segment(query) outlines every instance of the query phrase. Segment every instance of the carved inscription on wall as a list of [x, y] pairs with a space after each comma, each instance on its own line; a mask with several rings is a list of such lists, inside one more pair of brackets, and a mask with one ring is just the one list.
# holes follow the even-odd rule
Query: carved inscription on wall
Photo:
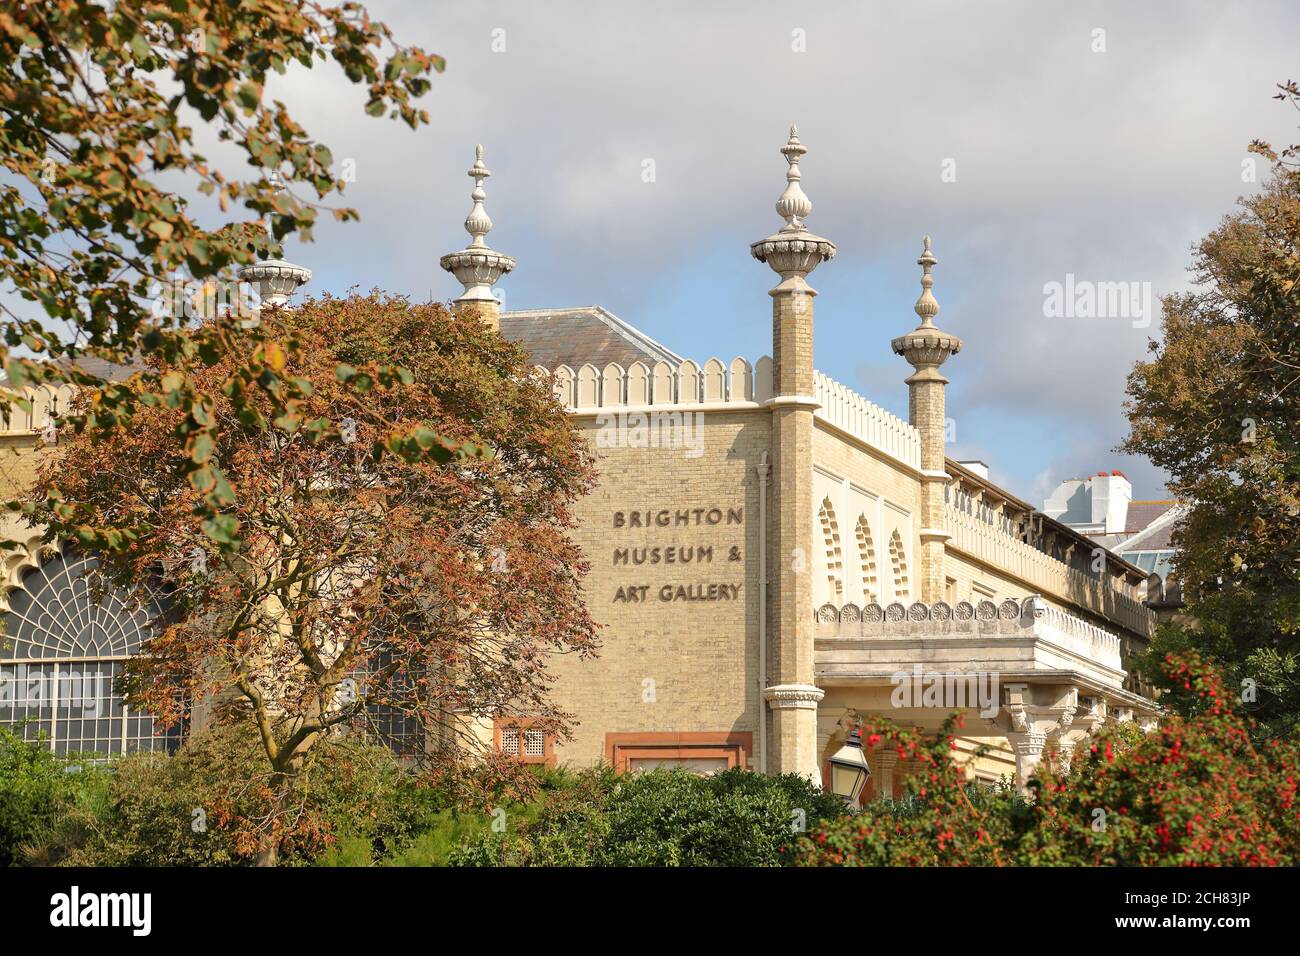
[[[616, 535], [636, 538], [637, 542], [616, 540], [612, 550], [613, 577], [621, 582], [613, 595], [613, 603], [735, 602], [740, 600], [743, 583], [742, 549], [744, 529], [743, 508], [707, 506], [691, 508], [666, 508], [613, 512], [611, 526]], [[640, 574], [650, 569], [672, 569], [674, 580], [664, 583], [648, 584]], [[636, 535], [628, 535], [630, 529], [639, 529]]]

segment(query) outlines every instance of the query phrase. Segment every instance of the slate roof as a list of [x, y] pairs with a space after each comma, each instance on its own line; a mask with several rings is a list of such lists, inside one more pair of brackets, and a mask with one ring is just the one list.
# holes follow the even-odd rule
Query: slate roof
[[112, 363], [94, 356], [83, 355], [75, 359], [72, 364], [89, 374], [110, 382], [120, 382], [146, 367], [142, 362], [134, 361], [126, 365]]
[[1146, 528], [1176, 505], [1176, 500], [1159, 500], [1157, 501], [1130, 501], [1128, 507], [1124, 534], [1133, 535]]
[[[1155, 551], [1172, 549], [1172, 534], [1185, 509], [1178, 507], [1178, 503], [1173, 501], [1131, 502], [1126, 532], [1129, 536], [1124, 543], [1124, 551]], [[1142, 509], [1135, 520], [1132, 513], [1135, 507]]]
[[575, 370], [588, 362], [600, 370], [613, 361], [625, 368], [638, 359], [650, 367], [661, 360], [677, 365], [684, 359], [599, 306], [576, 308], [503, 312], [500, 317], [500, 329], [503, 336], [520, 344], [530, 353], [532, 363], [553, 370], [563, 364]]

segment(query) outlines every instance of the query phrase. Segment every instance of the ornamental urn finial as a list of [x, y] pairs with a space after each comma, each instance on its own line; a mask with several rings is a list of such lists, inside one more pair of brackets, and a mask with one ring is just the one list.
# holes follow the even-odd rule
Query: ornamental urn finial
[[[239, 281], [249, 283], [256, 289], [260, 307], [270, 306], [281, 307], [286, 305], [290, 297], [297, 289], [311, 280], [312, 274], [311, 270], [279, 258], [260, 260], [238, 270]], [[276, 194], [286, 191], [286, 187], [277, 170], [272, 170], [267, 180]], [[268, 237], [274, 239], [269, 217], [266, 229]]]
[[457, 302], [496, 300], [490, 288], [500, 277], [514, 269], [515, 261], [512, 257], [495, 252], [485, 243], [485, 236], [491, 231], [493, 224], [484, 207], [486, 195], [482, 182], [492, 175], [483, 162], [483, 146], [478, 144], [475, 151], [475, 162], [467, 174], [476, 182], [471, 194], [473, 205], [463, 225], [472, 240], [465, 249], [442, 256], [440, 262], [441, 268], [452, 273], [464, 287], [464, 292]]
[[939, 330], [932, 321], [941, 309], [932, 291], [934, 281], [932, 270], [938, 261], [931, 249], [931, 240], [928, 235], [923, 237], [923, 251], [916, 263], [922, 267], [921, 285], [922, 291], [913, 309], [922, 322], [911, 333], [894, 339], [891, 344], [894, 352], [902, 356], [917, 369], [937, 369], [951, 355], [959, 352], [963, 343], [959, 337]]
[[806, 276], [823, 261], [833, 258], [836, 252], [835, 243], [811, 233], [804, 222], [812, 210], [812, 203], [802, 190], [800, 160], [808, 151], [799, 140], [796, 126], [791, 124], [789, 140], [780, 150], [788, 164], [786, 175], [787, 186], [775, 204], [776, 212], [785, 220], [785, 224], [777, 233], [751, 245], [751, 254], [782, 276], [783, 281], [773, 291], [807, 290]]

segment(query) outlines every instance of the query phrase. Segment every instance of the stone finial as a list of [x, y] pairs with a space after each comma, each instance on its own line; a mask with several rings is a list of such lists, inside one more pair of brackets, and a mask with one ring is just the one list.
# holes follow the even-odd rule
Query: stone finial
[[464, 223], [464, 227], [471, 237], [470, 248], [487, 248], [484, 238], [493, 225], [483, 206], [486, 195], [482, 184], [491, 174], [483, 162], [483, 144], [476, 144], [475, 163], [467, 174], [475, 180], [475, 186], [471, 194], [474, 204]]
[[800, 159], [807, 151], [798, 138], [796, 125], [791, 124], [789, 141], [780, 150], [787, 162], [786, 187], [774, 206], [786, 223], [777, 233], [751, 245], [751, 254], [783, 277], [776, 290], [791, 291], [808, 289], [805, 277], [821, 263], [834, 257], [836, 249], [833, 243], [808, 231], [804, 221], [811, 212], [812, 204], [801, 188]]
[[813, 205], [801, 189], [801, 172], [798, 165], [801, 156], [808, 152], [798, 139], [796, 126], [792, 124], [790, 128], [790, 136], [786, 145], [781, 148], [781, 153], [785, 156], [788, 166], [786, 177], [788, 185], [776, 203], [776, 210], [787, 222], [782, 232], [799, 232], [805, 229], [802, 221], [810, 214]]
[[916, 262], [922, 266], [921, 286], [922, 292], [913, 309], [921, 320], [920, 325], [908, 334], [894, 339], [891, 344], [894, 352], [902, 356], [917, 370], [928, 369], [936, 370], [951, 355], [960, 352], [963, 343], [960, 338], [939, 330], [932, 321], [941, 309], [932, 291], [934, 281], [931, 271], [938, 261], [931, 251], [931, 238], [926, 235], [923, 239], [923, 252]]
[[[311, 270], [280, 258], [260, 260], [239, 270], [238, 277], [241, 282], [249, 282], [256, 289], [261, 306], [285, 306], [292, 295], [299, 287], [308, 283], [312, 277]], [[281, 193], [287, 189], [277, 170], [272, 170], [268, 178], [274, 192]], [[269, 219], [267, 225], [267, 236], [274, 239]]]
[[441, 268], [452, 273], [464, 287], [464, 294], [456, 301], [496, 301], [490, 288], [500, 277], [514, 269], [515, 261], [512, 257], [492, 251], [485, 241], [486, 234], [491, 231], [493, 224], [484, 207], [486, 196], [482, 182], [492, 175], [483, 162], [483, 146], [478, 144], [475, 151], [475, 163], [467, 173], [476, 182], [471, 194], [473, 206], [464, 223], [464, 227], [471, 237], [470, 244], [463, 250], [442, 256], [440, 262]]
[[924, 250], [917, 263], [923, 267], [923, 274], [921, 280], [922, 292], [913, 309], [921, 319], [923, 327], [932, 327], [934, 318], [940, 311], [940, 307], [932, 292], [934, 281], [931, 271], [933, 267], [938, 261], [931, 251], [931, 240], [928, 235], [923, 237]]

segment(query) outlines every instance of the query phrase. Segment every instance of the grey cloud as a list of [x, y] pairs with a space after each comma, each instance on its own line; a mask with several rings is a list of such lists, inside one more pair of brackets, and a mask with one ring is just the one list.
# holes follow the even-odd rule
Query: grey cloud
[[[1284, 4], [871, 4], [619, 5], [487, 3], [433, 6], [374, 2], [369, 7], [402, 38], [444, 54], [449, 64], [426, 103], [434, 124], [416, 133], [362, 116], [360, 95], [326, 69], [294, 72], [274, 90], [341, 156], [356, 160], [358, 178], [346, 198], [363, 212], [361, 225], [321, 225], [315, 246], [294, 253], [317, 271], [317, 288], [378, 285], [417, 296], [450, 297], [456, 286], [436, 266], [438, 255], [463, 244], [473, 143], [486, 144], [493, 243], [520, 263], [503, 285], [516, 308], [600, 303], [687, 355], [712, 319], [661, 307], [666, 289], [726, 287], [728, 300], [754, 312], [732, 354], [766, 349], [767, 274], [748, 260], [746, 245], [779, 225], [772, 206], [784, 183], [779, 146], [792, 119], [808, 148], [804, 184], [815, 205], [809, 226], [838, 242], [841, 256], [818, 272], [818, 365], [898, 412], [906, 372], [889, 352], [888, 339], [910, 326], [920, 234], [935, 235], [940, 323], [965, 338], [966, 350], [951, 363], [952, 405], [980, 439], [1031, 432], [1042, 440], [998, 445], [1003, 478], [1027, 498], [1048, 473], [1053, 485], [1066, 469], [1126, 466], [1108, 451], [1125, 433], [1119, 409], [1127, 370], [1152, 333], [1119, 320], [1044, 318], [1042, 284], [1065, 278], [1150, 281], [1155, 296], [1184, 286], [1188, 249], [1249, 187], [1239, 174], [1251, 138], [1293, 139], [1294, 119], [1269, 96], [1293, 71], [1297, 10]], [[1143, 496], [1161, 494], [1156, 470], [1128, 463]], [[806, 30], [807, 53], [791, 52], [791, 31]], [[1090, 51], [1094, 28], [1106, 29], [1106, 53]], [[956, 161], [957, 182], [940, 181], [940, 163]], [[506, 53], [490, 51], [494, 28], [505, 29]], [[655, 160], [656, 182], [641, 181], [642, 160]]]

